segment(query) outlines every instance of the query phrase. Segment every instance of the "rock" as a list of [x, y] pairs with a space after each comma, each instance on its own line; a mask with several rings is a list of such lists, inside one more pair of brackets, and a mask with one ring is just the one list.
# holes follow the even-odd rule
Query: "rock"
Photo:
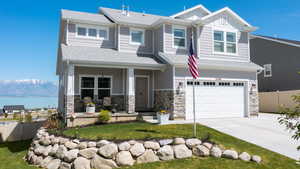
[[158, 150], [160, 148], [160, 144], [156, 142], [152, 141], [145, 141], [144, 143], [144, 147], [147, 149]]
[[89, 148], [96, 147], [96, 142], [91, 141], [87, 143], [87, 147]]
[[210, 150], [213, 146], [213, 144], [206, 142], [202, 143], [202, 145], [206, 147]]
[[63, 159], [64, 157], [64, 155], [67, 150], [67, 148], [65, 146], [61, 145], [60, 145], [57, 150], [55, 156], [60, 159]]
[[102, 140], [96, 143], [96, 147], [99, 148], [110, 143], [110, 142], [106, 140]]
[[213, 147], [212, 148], [210, 151], [211, 156], [213, 157], [220, 158], [222, 155], [222, 151], [219, 147], [215, 146]]
[[141, 155], [145, 152], [145, 149], [143, 145], [144, 144], [138, 143], [134, 144], [130, 149], [131, 150], [129, 150], [134, 157], [137, 157]]
[[49, 162], [53, 160], [54, 159], [50, 156], [49, 156], [44, 159], [43, 160], [41, 163], [41, 167], [44, 168], [46, 168], [49, 163], [51, 163]]
[[196, 146], [201, 144], [201, 140], [194, 138], [190, 139], [187, 139], [186, 142], [186, 146], [190, 148], [191, 149]]
[[52, 139], [51, 138], [51, 143], [52, 145], [59, 144], [59, 139], [55, 137]]
[[26, 156], [27, 161], [30, 162], [33, 156], [35, 155], [33, 151], [28, 151], [27, 155]]
[[62, 162], [59, 167], [59, 169], [71, 169], [72, 168], [71, 164], [64, 162]]
[[131, 145], [127, 142], [123, 142], [119, 144], [118, 147], [120, 151], [128, 151], [130, 149]]
[[64, 158], [63, 156], [64, 161], [71, 163], [73, 161], [77, 158], [79, 151], [78, 149], [74, 149], [69, 151], [68, 151], [64, 153]]
[[86, 148], [88, 149], [84, 149], [79, 151], [79, 155], [83, 157], [88, 159], [92, 159], [97, 153], [98, 149], [96, 148]]
[[42, 155], [45, 149], [45, 147], [43, 146], [39, 146], [41, 145], [37, 146], [34, 150], [34, 153], [37, 155]]
[[128, 151], [123, 151], [119, 152], [116, 156], [116, 160], [117, 164], [121, 165], [122, 166], [132, 166], [134, 163], [134, 159], [132, 157], [131, 153]]
[[51, 152], [50, 150], [49, 155], [54, 156], [55, 156], [56, 153], [59, 147], [59, 145], [58, 144], [54, 144], [52, 147]]
[[68, 140], [68, 139], [60, 137], [59, 140], [59, 144], [63, 145], [70, 140]]
[[137, 158], [137, 163], [146, 163], [159, 161], [159, 157], [154, 154], [153, 150], [149, 150], [151, 149], [147, 150], [146, 150], [144, 154], [143, 154]]
[[48, 155], [51, 151], [52, 150], [52, 146], [50, 145], [46, 147], [45, 146], [43, 153], [41, 154], [45, 157], [48, 156]]
[[113, 157], [117, 152], [118, 154], [118, 148], [116, 144], [112, 143], [111, 143], [109, 144], [108, 144], [100, 148], [98, 152], [99, 154], [107, 158], [113, 158]]
[[232, 150], [225, 150], [222, 155], [222, 157], [230, 159], [238, 159], [238, 153], [236, 151]]
[[261, 161], [261, 157], [257, 155], [253, 155], [251, 159], [253, 161], [257, 163], [260, 163]]
[[181, 144], [182, 145], [176, 145], [173, 147], [174, 153], [176, 158], [180, 159], [183, 158], [187, 158], [192, 156], [192, 151], [187, 148], [186, 146]]
[[210, 155], [210, 151], [206, 146], [202, 145], [199, 145], [195, 147], [194, 146], [192, 150], [194, 155], [199, 156], [205, 157]]
[[81, 142], [78, 144], [78, 148], [81, 150], [82, 149], [86, 149], [87, 147], [87, 142]]
[[78, 145], [77, 144], [70, 141], [69, 141], [64, 144], [66, 148], [71, 149], [71, 150], [77, 148]]
[[131, 140], [127, 142], [131, 145], [137, 144], [136, 143], [138, 142], [134, 140]]
[[164, 140], [159, 140], [159, 144], [162, 146], [172, 144], [173, 143], [173, 139], [162, 139]]
[[114, 161], [109, 159], [105, 159], [97, 155], [91, 160], [91, 168], [96, 169], [109, 169], [116, 168], [118, 167]]
[[40, 166], [42, 164], [43, 158], [42, 156], [37, 156], [36, 160], [35, 158], [35, 163], [33, 164], [38, 165]]
[[71, 141], [74, 142], [72, 143], [78, 144], [81, 142], [77, 139], [75, 139]]
[[30, 164], [36, 164], [38, 162], [36, 162], [38, 157], [39, 156], [33, 155], [30, 160]]
[[46, 168], [49, 169], [58, 169], [60, 165], [61, 161], [62, 160], [56, 159], [52, 159], [54, 160], [51, 160], [48, 164]]
[[90, 165], [90, 161], [87, 159], [83, 157], [78, 157], [73, 163], [73, 165], [74, 169], [91, 169]]
[[185, 139], [183, 138], [175, 138], [173, 144], [177, 145], [181, 144], [185, 144]]
[[51, 142], [49, 138], [44, 137], [44, 138], [41, 139], [39, 143], [42, 145], [47, 146], [51, 144]]
[[243, 160], [244, 161], [250, 161], [251, 160], [251, 156], [246, 152], [244, 152], [239, 155], [239, 159]]
[[171, 146], [170, 145], [166, 145], [162, 147], [158, 150], [157, 154], [160, 159], [161, 160], [165, 161], [174, 159], [174, 152]]

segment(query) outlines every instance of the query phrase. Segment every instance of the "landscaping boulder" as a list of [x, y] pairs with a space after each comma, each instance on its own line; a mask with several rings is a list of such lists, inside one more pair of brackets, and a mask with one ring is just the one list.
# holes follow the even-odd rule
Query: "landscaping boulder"
[[116, 161], [118, 165], [123, 166], [132, 166], [134, 163], [134, 159], [132, 157], [131, 153], [128, 151], [123, 151], [119, 152], [116, 156]]
[[51, 152], [52, 148], [52, 146], [50, 145], [46, 147], [45, 146], [43, 153], [41, 154], [45, 157], [47, 157], [50, 152]]
[[91, 168], [96, 169], [109, 169], [116, 168], [118, 167], [114, 161], [109, 159], [105, 159], [101, 157], [98, 155], [96, 155], [91, 161]]
[[78, 147], [80, 150], [85, 149], [89, 146], [88, 145], [87, 142], [80, 142], [78, 145]]
[[239, 155], [239, 159], [243, 160], [244, 161], [250, 161], [251, 160], [251, 156], [246, 152], [244, 152]]
[[199, 145], [195, 147], [194, 146], [192, 150], [194, 155], [199, 156], [205, 157], [210, 155], [210, 151], [206, 146], [202, 145]]
[[219, 147], [215, 146], [213, 147], [212, 148], [210, 151], [211, 156], [213, 157], [220, 158], [222, 155], [222, 151]]
[[39, 143], [42, 145], [47, 146], [51, 144], [51, 142], [49, 138], [45, 137], [43, 137], [40, 141]]
[[193, 139], [187, 139], [186, 142], [186, 146], [187, 146], [191, 149], [196, 146], [201, 144], [201, 140], [200, 140], [196, 138], [191, 138]]
[[91, 169], [90, 165], [90, 161], [87, 159], [83, 157], [78, 157], [73, 163], [73, 168], [76, 169]]
[[133, 145], [130, 149], [131, 154], [135, 157], [137, 157], [141, 155], [145, 152], [145, 148], [144, 148], [143, 144], [139, 143], [137, 143]]
[[181, 144], [185, 144], [185, 139], [183, 138], [175, 138], [173, 144], [177, 145]]
[[146, 163], [159, 161], [159, 159], [155, 154], [153, 151], [154, 150], [147, 149], [149, 150], [146, 150], [144, 154], [143, 154], [137, 158], [137, 163]]
[[172, 144], [173, 143], [173, 139], [161, 139], [163, 140], [159, 140], [159, 144], [162, 146]]
[[102, 140], [96, 143], [96, 147], [99, 148], [110, 143], [110, 142], [106, 140]]
[[59, 147], [59, 145], [58, 144], [54, 144], [52, 147], [51, 152], [50, 150], [49, 155], [54, 156], [55, 156], [56, 153]]
[[62, 137], [61, 137], [59, 137], [59, 144], [63, 145], [70, 140], [67, 139]]
[[162, 147], [157, 151], [157, 154], [160, 159], [160, 160], [167, 161], [165, 160], [170, 160], [174, 159], [174, 152], [171, 146], [170, 145], [166, 145]]
[[147, 149], [158, 150], [160, 147], [159, 143], [154, 141], [145, 141], [144, 143], [144, 147]]
[[251, 160], [257, 163], [260, 163], [261, 161], [261, 157], [257, 155], [253, 155], [251, 158]]
[[64, 153], [64, 155], [63, 160], [70, 163], [76, 159], [78, 155], [79, 151], [78, 149], [75, 149], [68, 151]]
[[54, 160], [51, 160], [48, 164], [46, 168], [49, 169], [58, 169], [60, 165], [61, 161], [62, 160], [56, 159], [52, 159]]
[[130, 149], [131, 145], [127, 142], [123, 142], [119, 144], [118, 147], [120, 151], [128, 151]]
[[79, 155], [83, 157], [88, 159], [92, 159], [96, 154], [98, 150], [97, 148], [87, 148], [79, 151]]
[[44, 159], [43, 160], [41, 163], [41, 167], [44, 168], [46, 168], [49, 163], [51, 163], [49, 162], [53, 160], [54, 159], [50, 156], [49, 156]]
[[33, 151], [28, 151], [26, 158], [28, 162], [29, 160], [29, 163], [34, 155], [35, 155]]
[[99, 154], [107, 158], [113, 158], [113, 157], [117, 152], [118, 154], [118, 148], [116, 144], [112, 143], [111, 143], [109, 144], [108, 144], [100, 148], [98, 152]]
[[236, 151], [232, 150], [225, 150], [222, 155], [222, 157], [230, 159], [238, 159], [238, 153]]
[[73, 142], [69, 141], [64, 144], [66, 148], [71, 149], [71, 150], [77, 148], [78, 144], [77, 144]]
[[59, 169], [71, 169], [72, 168], [71, 164], [65, 162], [61, 162], [61, 165], [60, 163]]
[[137, 144], [136, 143], [138, 142], [134, 140], [131, 140], [127, 142], [131, 145]]
[[37, 146], [34, 150], [34, 153], [37, 155], [42, 155], [44, 153], [45, 149], [45, 147], [43, 146], [39, 146], [41, 145]]
[[79, 144], [81, 142], [77, 139], [72, 140], [73, 143]]
[[96, 147], [96, 142], [91, 141], [87, 143], [87, 147], [89, 148], [94, 147]]
[[188, 149], [185, 145], [181, 144], [182, 145], [176, 145], [173, 147], [174, 153], [176, 158], [180, 159], [183, 158], [187, 158], [192, 156], [192, 151]]
[[206, 142], [202, 143], [202, 145], [206, 147], [210, 150], [213, 146], [213, 144]]
[[64, 155], [67, 150], [67, 149], [64, 145], [60, 145], [57, 150], [55, 156], [60, 159], [63, 159], [64, 157]]
[[35, 161], [35, 165], [41, 165], [43, 160], [43, 157], [42, 156], [38, 156]]
[[55, 137], [51, 139], [51, 143], [52, 145], [59, 144], [59, 139], [56, 137]]

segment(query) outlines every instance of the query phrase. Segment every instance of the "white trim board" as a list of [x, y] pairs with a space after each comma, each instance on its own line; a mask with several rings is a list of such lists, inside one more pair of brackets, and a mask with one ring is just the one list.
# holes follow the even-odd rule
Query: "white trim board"
[[183, 15], [197, 9], [201, 9], [207, 13], [208, 14], [212, 13], [211, 12], [201, 4], [195, 6], [180, 12], [170, 16], [170, 17], [174, 18], [177, 17], [181, 15]]

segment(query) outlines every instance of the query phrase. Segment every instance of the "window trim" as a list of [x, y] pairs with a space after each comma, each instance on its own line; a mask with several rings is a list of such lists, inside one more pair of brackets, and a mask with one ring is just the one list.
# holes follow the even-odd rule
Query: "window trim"
[[[145, 29], [135, 28], [129, 28], [129, 37], [130, 35], [129, 40], [129, 44], [143, 46], [145, 46]], [[133, 42], [132, 39], [132, 32], [135, 31], [142, 31], [142, 43], [137, 42]]]
[[[184, 26], [172, 25], [172, 48], [179, 49], [187, 49], [187, 28]], [[177, 29], [184, 29], [185, 33], [185, 38], [184, 36], [185, 42], [184, 47], [180, 46], [176, 46], [174, 40], [175, 36], [174, 35], [174, 30]]]
[[[79, 38], [90, 39], [108, 40], [109, 40], [109, 27], [107, 26], [95, 26], [89, 25], [79, 24], [75, 24], [75, 37]], [[78, 27], [81, 27], [86, 29], [86, 34], [85, 36], [81, 35], [78, 35]], [[96, 33], [97, 33], [96, 37], [89, 36], [88, 33], [89, 29], [96, 29]], [[107, 34], [107, 37], [105, 38], [103, 38], [99, 36], [100, 34], [99, 35], [100, 30], [106, 30]]]
[[[212, 46], [213, 54], [221, 55], [225, 55], [236, 56], [238, 55], [238, 30], [231, 30], [217, 29], [213, 29], [212, 32]], [[223, 32], [224, 46], [224, 52], [219, 52], [215, 51], [214, 42], [215, 42], [214, 37], [214, 32], [217, 31]], [[236, 53], [231, 53], [227, 52], [227, 33], [235, 33], [235, 35], [236, 43], [235, 41], [236, 47]], [[230, 42], [228, 43], [232, 43], [232, 44], [234, 43]]]
[[[263, 65], [264, 69], [264, 77], [272, 77], [272, 64], [265, 64]], [[268, 76], [266, 73], [266, 67], [269, 66], [270, 70], [270, 74]]]
[[[101, 89], [110, 89], [110, 94], [112, 97], [113, 93], [112, 91], [113, 87], [113, 76], [111, 75], [91, 75], [79, 74], [79, 94], [81, 99], [81, 90], [84, 89], [93, 89], [94, 91], [94, 97], [95, 95], [99, 96], [98, 94], [98, 90]], [[94, 82], [94, 88], [83, 88], [81, 87], [81, 83], [82, 77], [93, 77], [95, 79]], [[110, 78], [110, 88], [99, 88], [98, 85], [98, 78], [102, 78], [100, 77], [109, 78]], [[93, 99], [97, 99], [99, 98], [95, 98]]]

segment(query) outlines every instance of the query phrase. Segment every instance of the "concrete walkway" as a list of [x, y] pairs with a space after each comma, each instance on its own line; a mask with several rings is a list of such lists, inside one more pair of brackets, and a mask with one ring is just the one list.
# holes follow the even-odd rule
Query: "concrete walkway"
[[[296, 141], [291, 138], [292, 134], [285, 130], [284, 126], [279, 125], [277, 119], [280, 115], [268, 114], [260, 114], [259, 117], [243, 118], [232, 118], [210, 119], [201, 119], [197, 120], [197, 122], [204, 125], [215, 129], [222, 132], [252, 143], [281, 154], [297, 160], [300, 158], [300, 151], [297, 151], [297, 148], [300, 144], [300, 140]], [[170, 123], [192, 123], [192, 121], [170, 121]]]

